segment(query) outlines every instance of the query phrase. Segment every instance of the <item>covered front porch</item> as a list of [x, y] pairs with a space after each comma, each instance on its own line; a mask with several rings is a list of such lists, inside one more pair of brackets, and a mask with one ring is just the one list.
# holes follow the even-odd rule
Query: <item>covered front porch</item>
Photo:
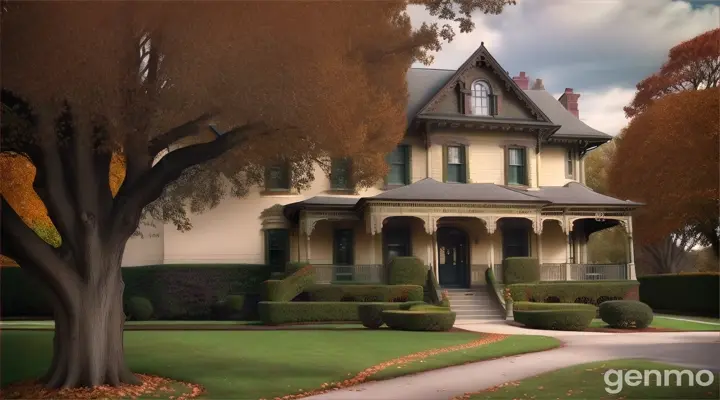
[[[541, 281], [571, 280], [613, 280], [636, 279], [632, 250], [631, 209], [606, 206], [570, 205], [557, 206], [544, 201], [537, 201], [509, 203], [430, 201], [383, 199], [381, 195], [365, 199], [339, 198], [315, 198], [286, 207], [287, 226], [289, 230], [289, 261], [308, 261], [317, 267], [320, 283], [348, 282], [367, 283], [384, 283], [387, 276], [386, 265], [395, 256], [414, 256], [420, 258], [436, 275], [442, 287], [473, 287], [486, 285], [486, 270], [492, 268], [497, 279], [502, 281], [502, 260], [508, 257], [535, 257], [541, 263]], [[593, 264], [588, 262], [587, 245], [589, 234], [621, 224], [627, 233], [627, 262], [619, 264]]]

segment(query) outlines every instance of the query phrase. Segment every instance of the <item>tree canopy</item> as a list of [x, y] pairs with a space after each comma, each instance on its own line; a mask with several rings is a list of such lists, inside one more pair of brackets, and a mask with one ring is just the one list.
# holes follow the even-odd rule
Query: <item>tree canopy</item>
[[703, 33], [670, 49], [667, 60], [658, 71], [638, 83], [636, 95], [630, 104], [623, 109], [628, 117], [633, 117], [643, 112], [656, 100], [666, 95], [683, 91], [718, 87], [720, 83], [720, 28]]
[[[292, 165], [291, 186], [303, 190], [314, 178], [314, 165], [327, 168], [329, 157], [351, 157], [353, 180], [360, 187], [373, 185], [386, 171], [385, 157], [403, 137], [406, 127], [406, 71], [414, 61], [431, 62], [431, 53], [455, 35], [448, 22], [455, 21], [464, 33], [472, 29], [472, 12], [499, 13], [510, 0], [395, 0], [366, 2], [8, 2], [3, 3], [2, 23], [3, 125], [1, 152], [25, 159], [36, 168], [32, 186], [61, 238], [58, 248], [40, 240], [5, 194], [2, 198], [2, 251], [47, 287], [55, 312], [55, 341], [52, 365], [42, 381], [54, 388], [137, 382], [124, 363], [122, 344], [123, 323], [121, 261], [127, 240], [136, 229], [143, 213], [189, 229], [188, 213], [212, 208], [227, 192], [240, 197], [264, 179], [263, 169], [269, 162], [282, 161]], [[410, 4], [424, 7], [445, 24], [430, 23], [414, 29], [405, 10]], [[31, 178], [27, 164], [18, 172], [21, 179]], [[40, 212], [39, 204], [26, 212]]]

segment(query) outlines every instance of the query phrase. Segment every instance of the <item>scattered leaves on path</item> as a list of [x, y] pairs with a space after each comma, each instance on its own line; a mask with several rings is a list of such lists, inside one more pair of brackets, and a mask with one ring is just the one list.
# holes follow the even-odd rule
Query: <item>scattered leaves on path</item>
[[20, 382], [10, 385], [0, 391], [0, 399], [131, 399], [135, 399], [141, 396], [145, 397], [149, 396], [177, 400], [185, 400], [197, 397], [204, 392], [203, 386], [156, 376], [141, 374], [135, 376], [142, 381], [140, 385], [123, 384], [117, 387], [106, 385], [89, 388], [55, 389], [48, 389], [40, 382], [36, 380]]
[[400, 368], [409, 363], [416, 361], [421, 361], [428, 357], [440, 354], [479, 347], [505, 339], [509, 335], [497, 334], [484, 334], [481, 338], [464, 344], [428, 350], [393, 359], [366, 369], [349, 379], [338, 382], [323, 383], [319, 389], [274, 398], [274, 400], [293, 400], [315, 395], [321, 394], [360, 384], [364, 382], [373, 375], [383, 370], [393, 366]]

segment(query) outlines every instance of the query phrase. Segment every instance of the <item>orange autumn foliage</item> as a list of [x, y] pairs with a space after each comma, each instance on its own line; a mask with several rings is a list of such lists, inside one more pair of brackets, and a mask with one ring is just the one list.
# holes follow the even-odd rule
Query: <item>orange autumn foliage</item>
[[619, 198], [629, 199], [646, 203], [636, 214], [635, 233], [641, 243], [653, 243], [678, 230], [691, 225], [709, 226], [708, 230], [714, 229], [720, 216], [718, 210], [720, 204], [719, 191], [720, 174], [718, 168], [720, 160], [720, 88], [686, 91], [668, 95], [656, 101], [642, 113], [635, 117], [618, 140], [618, 145], [609, 176], [610, 192]]
[[[34, 165], [25, 157], [16, 154], [2, 153], [0, 157], [0, 193], [18, 213], [27, 225], [37, 230], [38, 228], [52, 231], [51, 235], [58, 235], [48, 215], [46, 207], [33, 188], [33, 182], [36, 172]], [[112, 193], [116, 194], [125, 176], [125, 161], [122, 155], [115, 154], [112, 160], [110, 170], [110, 185]], [[16, 265], [12, 260], [0, 254], [0, 266]]]

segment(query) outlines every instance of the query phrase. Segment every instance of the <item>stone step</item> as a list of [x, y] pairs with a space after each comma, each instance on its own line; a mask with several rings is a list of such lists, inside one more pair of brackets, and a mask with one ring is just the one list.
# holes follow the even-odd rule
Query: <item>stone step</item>
[[473, 315], [462, 315], [464, 316], [456, 315], [456, 322], [481, 321], [498, 321], [505, 320], [505, 316], [495, 316]]

